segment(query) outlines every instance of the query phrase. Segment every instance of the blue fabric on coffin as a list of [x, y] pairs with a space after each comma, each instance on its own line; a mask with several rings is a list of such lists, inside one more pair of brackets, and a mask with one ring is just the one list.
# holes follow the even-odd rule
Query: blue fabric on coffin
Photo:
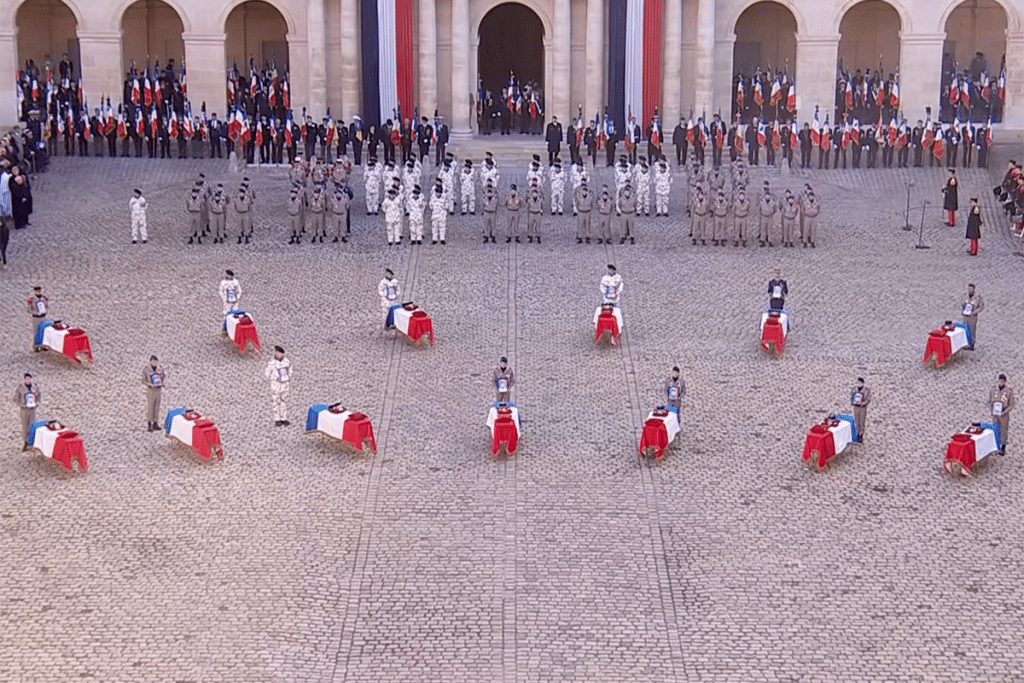
[[969, 326], [965, 322], [960, 321], [952, 323], [953, 325], [964, 330], [967, 336], [968, 345], [973, 345], [973, 341], [971, 332]]
[[44, 320], [37, 325], [34, 341], [34, 345], [39, 346], [43, 344], [44, 333], [47, 328], [53, 326], [53, 322], [49, 320]]
[[995, 435], [995, 439], [998, 447], [1002, 447], [1001, 435], [999, 425], [994, 423], [983, 422], [980, 426], [984, 429], [989, 429], [993, 431]]
[[28, 439], [28, 444], [35, 444], [35, 435], [37, 429], [45, 428], [48, 422], [44, 420], [40, 420], [32, 423], [29, 430]]
[[177, 407], [169, 410], [165, 419], [165, 433], [168, 434], [170, 433], [173, 419], [176, 415], [181, 415], [185, 413], [185, 409], [182, 405], [182, 407]]
[[401, 308], [403, 306], [400, 304], [394, 304], [389, 310], [386, 319], [385, 324], [385, 328], [390, 328], [395, 326], [394, 321], [394, 312], [397, 308]]
[[835, 416], [838, 419], [849, 423], [851, 428], [851, 439], [854, 441], [858, 441], [859, 436], [857, 431], [856, 426], [855, 420], [853, 416], [845, 414], [840, 414]]
[[311, 405], [308, 411], [305, 429], [308, 431], [316, 430], [318, 425], [319, 413], [328, 409], [328, 404], [319, 404]]

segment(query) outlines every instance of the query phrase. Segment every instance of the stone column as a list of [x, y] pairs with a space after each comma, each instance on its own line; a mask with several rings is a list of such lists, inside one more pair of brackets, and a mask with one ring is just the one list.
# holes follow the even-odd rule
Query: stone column
[[681, 70], [682, 50], [682, 0], [665, 0], [664, 8], [663, 79], [662, 125], [674, 127], [679, 118], [682, 106], [681, 95], [682, 74]]
[[925, 106], [931, 106], [934, 120], [938, 120], [943, 50], [946, 34], [901, 34], [901, 52], [899, 68], [900, 106], [904, 116], [912, 122], [918, 118], [925, 119]]
[[430, 117], [437, 106], [437, 56], [436, 52], [437, 34], [436, 0], [419, 0], [419, 86], [420, 94], [419, 101], [420, 115]]
[[219, 120], [226, 120], [227, 97], [225, 55], [225, 33], [206, 34], [186, 33], [183, 36], [187, 73], [189, 97], [194, 114], [199, 115], [201, 106], [205, 102], [207, 109], [207, 116], [217, 112]]
[[730, 117], [733, 87], [732, 80], [735, 34], [730, 34], [725, 38], [715, 42], [714, 64], [712, 98], [707, 104], [706, 111], [703, 102], [695, 104], [695, 112], [706, 112], [706, 120], [710, 122], [712, 115], [721, 109], [722, 121], [728, 121]]
[[360, 52], [358, 24], [359, 20], [357, 0], [341, 0], [340, 18], [341, 22], [340, 34], [341, 46], [340, 83], [342, 106], [342, 119], [351, 123], [353, 115], [360, 114]]
[[110, 95], [112, 103], [120, 100], [123, 88], [121, 41], [121, 31], [79, 31], [76, 35], [79, 39], [83, 93], [92, 110], [99, 105], [101, 96]]
[[307, 14], [308, 94], [306, 103], [311, 113], [317, 121], [326, 115], [327, 98], [326, 93], [326, 45], [324, 0], [307, 0]]
[[696, 31], [696, 47], [694, 65], [694, 99], [693, 106], [696, 112], [706, 109], [710, 115], [715, 103], [714, 81], [715, 75], [715, 0], [698, 0]]
[[470, 120], [470, 91], [475, 92], [475, 86], [471, 87], [469, 80], [468, 51], [469, 43], [469, 0], [452, 0], [452, 66], [451, 70], [452, 86], [451, 92], [452, 110], [448, 118], [451, 120], [450, 134], [457, 137], [465, 137], [470, 135], [472, 131]]
[[820, 121], [824, 122], [826, 114], [831, 118], [834, 111], [835, 97], [836, 69], [840, 36], [836, 33], [827, 35], [798, 35], [795, 80], [797, 90], [796, 101], [799, 123], [810, 122], [813, 118], [815, 105], [820, 107]]
[[[1024, 32], [1018, 33], [1012, 33], [1008, 32], [1006, 46], [1006, 101], [1003, 108], [1003, 128], [1019, 131], [1024, 128]], [[992, 67], [990, 64], [990, 75], [998, 76], [998, 71], [991, 71]], [[1015, 141], [1019, 141], [1019, 135]]]
[[[17, 32], [15, 28], [0, 30], [0, 69], [5, 70], [0, 72], [5, 73], [15, 74], [19, 68], [17, 56]], [[5, 128], [16, 124], [20, 115], [18, 108], [15, 88], [0, 88], [0, 126]]]
[[571, 52], [571, 7], [570, 0], [555, 0], [552, 35], [552, 79], [546, 84], [544, 93], [545, 115], [548, 121], [552, 115], [558, 117], [563, 126], [567, 125], [571, 115], [570, 88]]
[[311, 103], [310, 82], [309, 72], [310, 66], [310, 53], [308, 41], [303, 38], [297, 38], [288, 33], [287, 37], [289, 54], [290, 102], [297, 121], [301, 114], [302, 107], [306, 107], [308, 114], [313, 116], [318, 123], [325, 114], [324, 101], [321, 99], [320, 109], [315, 108]]
[[588, 0], [586, 4], [586, 64], [585, 79], [586, 85], [584, 105], [584, 121], [590, 121], [597, 114], [602, 113], [604, 101], [603, 80], [604, 67], [607, 63], [607, 56], [605, 52], [604, 27], [605, 3], [598, 0]]

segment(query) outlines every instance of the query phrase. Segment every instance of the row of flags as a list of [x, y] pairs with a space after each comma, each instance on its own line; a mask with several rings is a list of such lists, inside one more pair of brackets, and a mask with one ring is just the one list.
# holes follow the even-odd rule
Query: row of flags
[[[795, 81], [788, 76], [788, 71], [784, 71], [780, 74], [766, 74], [770, 83], [770, 87], [767, 100], [770, 107], [782, 106], [791, 113], [796, 113], [796, 90]], [[762, 109], [765, 102], [765, 97], [762, 73], [759, 69], [753, 80], [751, 97], [753, 104]], [[746, 84], [744, 79], [740, 78], [737, 82], [737, 88], [735, 98], [738, 110], [742, 111], [746, 104]], [[786, 98], [783, 104], [782, 99], [784, 92]]]

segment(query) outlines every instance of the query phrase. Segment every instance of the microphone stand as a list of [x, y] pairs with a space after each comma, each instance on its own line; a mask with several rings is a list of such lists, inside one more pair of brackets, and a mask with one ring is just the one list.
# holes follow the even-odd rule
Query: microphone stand
[[922, 205], [922, 216], [919, 231], [919, 241], [917, 245], [915, 245], [915, 249], [928, 249], [931, 247], [924, 244], [923, 239], [923, 228], [926, 210], [926, 208], [930, 203], [926, 198]]

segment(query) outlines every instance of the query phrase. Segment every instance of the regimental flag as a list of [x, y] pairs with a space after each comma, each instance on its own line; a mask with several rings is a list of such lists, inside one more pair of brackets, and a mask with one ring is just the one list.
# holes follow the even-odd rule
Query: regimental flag
[[970, 106], [970, 83], [968, 78], [962, 78], [960, 82], [960, 105], [969, 108]]
[[39, 87], [37, 78], [33, 78], [32, 81], [31, 92], [31, 96], [33, 103], [37, 102], [39, 97]]
[[193, 139], [195, 135], [195, 128], [193, 119], [189, 108], [186, 108], [186, 114], [183, 121], [183, 130], [187, 139]]
[[753, 92], [753, 100], [759, 109], [763, 106], [763, 95], [760, 70], [758, 71], [754, 79]]
[[291, 110], [288, 110], [284, 126], [284, 138], [286, 146], [290, 149], [293, 143], [293, 138], [292, 129], [294, 124]]
[[991, 91], [990, 81], [987, 70], [987, 66], [982, 72], [981, 77], [981, 81], [982, 85], [980, 93], [981, 98], [987, 103], [990, 103]]
[[716, 126], [716, 130], [714, 143], [715, 147], [721, 149], [724, 145], [724, 131], [725, 127], [723, 122], [719, 121], [719, 125]]
[[306, 108], [303, 106], [300, 127], [300, 137], [302, 142], [305, 143], [307, 139], [307, 125]]
[[986, 146], [990, 148], [993, 143], [992, 128], [992, 114], [990, 109], [986, 130]]
[[817, 106], [816, 106], [810, 130], [810, 135], [812, 143], [815, 146], [820, 145], [821, 139], [821, 125], [819, 119], [819, 111]]
[[777, 152], [781, 149], [781, 132], [777, 118], [773, 124], [772, 137], [771, 141], [773, 149]]
[[119, 108], [116, 130], [117, 130], [117, 138], [122, 141], [126, 138], [128, 134], [127, 127], [124, 114]]
[[159, 127], [159, 121], [155, 107], [150, 108], [150, 131], [153, 138], [157, 138]]
[[145, 73], [143, 85], [143, 102], [146, 107], [149, 107], [153, 105], [153, 94], [152, 85], [149, 72], [149, 67], [147, 66]]
[[742, 77], [737, 80], [736, 101], [737, 111], [742, 112], [744, 108], [745, 99], [744, 84]]
[[336, 125], [330, 112], [329, 106], [327, 109], [327, 120], [325, 136], [325, 143], [327, 147], [330, 147], [334, 142], [336, 131]]
[[576, 121], [576, 142], [577, 148], [582, 147], [582, 140], [584, 133], [585, 126], [583, 120], [582, 108], [579, 108], [578, 115]]
[[901, 149], [907, 146], [909, 139], [909, 131], [907, 121], [902, 118], [899, 130], [897, 141], [897, 148]]
[[259, 91], [259, 82], [257, 72], [254, 65], [254, 59], [250, 58], [250, 94], [251, 98], [255, 99], [257, 94]]
[[856, 146], [860, 146], [860, 124], [859, 119], [855, 118], [854, 117], [852, 125], [850, 128], [850, 136], [852, 143]]
[[844, 97], [845, 109], [852, 109], [854, 102], [854, 88], [851, 77], [847, 73], [845, 79]]
[[998, 80], [998, 85], [999, 97], [1000, 101], [1005, 103], [1006, 74], [1005, 59], [1001, 66], [1000, 70], [1000, 74]]
[[276, 119], [272, 116], [269, 120], [269, 132], [271, 140], [275, 144], [278, 140], [278, 132], [276, 126]]
[[106, 120], [104, 130], [104, 134], [108, 136], [112, 135], [117, 130], [117, 122], [112, 107], [110, 98], [107, 96], [106, 107]]
[[234, 83], [232, 79], [232, 73], [233, 72], [229, 71], [227, 76], [226, 85], [227, 101], [229, 109], [234, 106], [235, 94], [235, 90]]
[[[239, 142], [242, 131], [243, 124], [242, 111], [237, 105], [228, 125], [228, 136], [230, 140], [235, 143]], [[302, 138], [305, 139], [305, 134]]]
[[289, 87], [288, 74], [286, 73], [284, 78], [282, 81], [282, 104], [285, 109], [290, 109], [290, 94]]
[[247, 144], [251, 136], [250, 124], [246, 114], [242, 109], [236, 110], [236, 115], [241, 118], [241, 127], [238, 138], [239, 140], [239, 145], [243, 146]]
[[698, 118], [696, 126], [696, 136], [700, 147], [706, 147], [708, 135], [708, 131], [703, 114]]
[[772, 82], [772, 84], [769, 101], [771, 106], [777, 106], [782, 94], [782, 86], [780, 76], [776, 75]]
[[944, 138], [943, 134], [945, 129], [945, 124], [941, 125], [939, 130], [939, 134], [934, 136], [934, 140], [932, 146], [931, 145], [933, 155], [937, 160], [941, 161], [943, 156], [944, 148]]
[[178, 138], [179, 124], [177, 116], [171, 116], [169, 124], [169, 134], [172, 139]]
[[758, 145], [762, 147], [766, 144], [766, 130], [765, 125], [763, 121], [759, 121], [758, 127], [756, 132]]
[[852, 132], [851, 125], [849, 121], [847, 121], [844, 126], [842, 130], [841, 146], [843, 149], [847, 149], [852, 139]]
[[[651, 135], [650, 142], [652, 146], [660, 148], [662, 139], [659, 119], [657, 111], [655, 107], [651, 125]], [[706, 127], [702, 131], [702, 132], [706, 138]]]
[[691, 110], [688, 122], [686, 127], [685, 134], [687, 142], [691, 144], [694, 142], [695, 134], [695, 125], [693, 117], [693, 111]]
[[[263, 134], [263, 125], [258, 121], [254, 121], [255, 129], [255, 137], [254, 142], [256, 147], [261, 147], [264, 141]], [[330, 145], [330, 141], [326, 144]]]
[[820, 143], [820, 148], [827, 151], [831, 146], [831, 132], [828, 115], [827, 114], [821, 134]]
[[967, 125], [963, 127], [964, 134], [963, 139], [964, 144], [971, 145], [974, 141], [975, 132], [972, 120], [969, 118]]
[[482, 85], [482, 79], [478, 78], [478, 84], [476, 102], [476, 113], [478, 118], [482, 116], [483, 112], [483, 97], [484, 95]]
[[787, 96], [787, 109], [793, 115], [796, 111], [796, 95], [795, 80], [790, 80], [789, 88]]
[[925, 125], [921, 143], [924, 148], [930, 148], [934, 142], [935, 138], [932, 122], [929, 116], [925, 123]]
[[890, 106], [895, 109], [898, 109], [900, 101], [899, 80], [899, 74], [897, 72], [892, 83], [890, 94]]
[[139, 80], [133, 69], [131, 96], [132, 103], [137, 106], [141, 103], [141, 93]]
[[515, 105], [515, 90], [514, 73], [510, 72], [510, 76], [508, 85], [506, 89], [506, 107], [510, 112], [514, 111]]
[[181, 70], [179, 78], [179, 82], [181, 91], [184, 98], [187, 99], [188, 95], [187, 81], [186, 76], [186, 69], [184, 59], [181, 65]]
[[890, 121], [888, 131], [888, 138], [890, 146], [894, 146], [896, 142], [898, 135], [898, 125], [894, 114]]
[[628, 153], [632, 153], [636, 146], [637, 142], [636, 135], [635, 136], [636, 128], [635, 121], [631, 106], [629, 109], [626, 129], [627, 133], [625, 141], [625, 147]]
[[960, 97], [959, 92], [959, 77], [956, 75], [954, 66], [954, 73], [951, 81], [948, 98], [949, 104], [955, 106], [958, 102]]
[[84, 106], [84, 97], [82, 83], [82, 79], [80, 75], [77, 84], [77, 99], [80, 107]]
[[734, 145], [737, 151], [737, 154], [742, 155], [744, 151], [745, 143], [744, 137], [745, 127], [741, 129], [741, 126], [739, 122], [739, 114], [737, 114], [737, 120], [735, 128]]
[[88, 143], [91, 139], [91, 132], [89, 122], [87, 105], [83, 105], [80, 116], [83, 126], [83, 139]]
[[795, 150], [798, 145], [798, 129], [797, 124], [795, 120], [792, 120], [790, 127], [790, 133], [789, 146], [791, 150]]
[[612, 121], [606, 108], [604, 115], [604, 122], [602, 130], [602, 140], [605, 141], [610, 140], [614, 134], [614, 129]]
[[875, 93], [875, 103], [878, 108], [882, 107], [885, 101], [885, 90], [886, 86], [884, 78], [880, 78], [878, 84], [877, 89]]

